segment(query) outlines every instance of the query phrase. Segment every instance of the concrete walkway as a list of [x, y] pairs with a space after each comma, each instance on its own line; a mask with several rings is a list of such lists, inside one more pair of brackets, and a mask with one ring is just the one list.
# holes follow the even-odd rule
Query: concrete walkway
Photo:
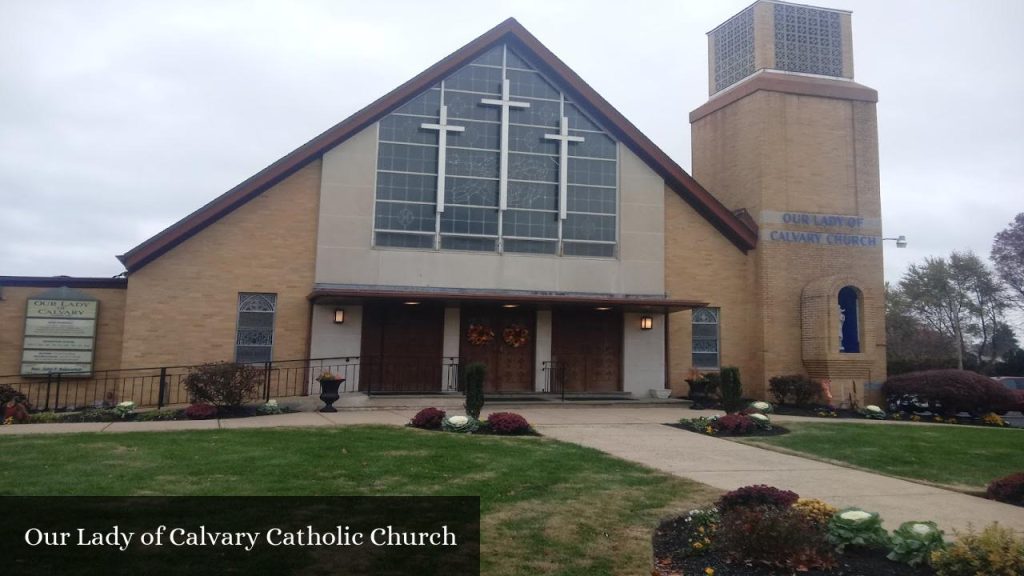
[[[753, 484], [766, 484], [795, 491], [803, 497], [819, 498], [839, 507], [854, 506], [881, 513], [890, 530], [906, 520], [933, 520], [946, 531], [967, 529], [968, 523], [980, 528], [995, 520], [1024, 534], [1024, 509], [934, 487], [761, 449], [732, 441], [700, 435], [663, 425], [684, 417], [709, 416], [717, 412], [686, 410], [681, 404], [649, 403], [548, 404], [524, 403], [491, 403], [484, 412], [513, 411], [520, 413], [547, 437], [591, 447], [636, 463], [725, 490]], [[358, 408], [351, 407], [332, 414], [309, 412], [226, 420], [13, 425], [0, 427], [0, 435], [87, 432], [112, 432], [281, 427], [327, 427], [361, 424], [405, 425], [420, 406], [437, 404], [451, 409], [461, 406], [461, 398], [440, 403], [436, 397], [432, 402], [408, 401], [408, 407], [391, 400], [371, 401]], [[776, 416], [774, 422], [800, 421], [833, 422], [837, 420]], [[854, 421], [866, 425], [922, 425], [906, 422]], [[1020, 433], [1024, 444], [1024, 431], [1009, 430], [1005, 433]]]

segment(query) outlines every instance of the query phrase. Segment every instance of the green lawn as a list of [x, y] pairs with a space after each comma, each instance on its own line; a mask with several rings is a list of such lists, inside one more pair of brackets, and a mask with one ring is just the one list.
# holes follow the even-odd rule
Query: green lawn
[[0, 437], [0, 495], [480, 495], [482, 516], [482, 573], [490, 575], [598, 575], [641, 574], [649, 571], [651, 534], [659, 518], [709, 502], [718, 495], [705, 486], [649, 470], [590, 449], [537, 437], [509, 438], [447, 434], [379, 426], [363, 426], [323, 430], [309, 429], [230, 430]]
[[848, 424], [788, 423], [784, 426], [792, 431], [787, 435], [749, 439], [752, 444], [766, 444], [893, 475], [955, 486], [983, 488], [993, 479], [1024, 470], [1024, 430], [973, 427]]

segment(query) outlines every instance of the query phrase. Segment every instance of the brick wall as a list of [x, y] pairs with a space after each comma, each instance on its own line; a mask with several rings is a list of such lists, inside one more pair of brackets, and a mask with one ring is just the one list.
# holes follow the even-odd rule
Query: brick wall
[[274, 359], [301, 359], [307, 356], [311, 307], [306, 298], [313, 288], [321, 166], [317, 160], [135, 272], [129, 275], [122, 361], [123, 368], [194, 364], [211, 361], [234, 360], [238, 292], [264, 292], [277, 294], [274, 351]]

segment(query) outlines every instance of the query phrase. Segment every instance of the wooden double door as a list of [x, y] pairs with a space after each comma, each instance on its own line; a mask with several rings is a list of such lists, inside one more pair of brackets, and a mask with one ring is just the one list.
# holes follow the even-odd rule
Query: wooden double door
[[442, 366], [444, 311], [443, 306], [426, 303], [411, 305], [386, 303], [382, 304], [367, 304], [363, 309], [359, 387], [360, 391], [382, 392], [436, 392], [442, 389]]
[[485, 390], [489, 392], [533, 392], [535, 371], [535, 344], [536, 312], [531, 309], [475, 306], [465, 307], [460, 311], [461, 322], [460, 335], [460, 362], [463, 368], [473, 362], [483, 363], [487, 368]]
[[554, 310], [552, 316], [552, 352], [554, 385], [551, 392], [588, 392], [616, 392], [622, 389], [623, 316], [621, 312], [612, 310], [602, 311], [582, 308]]

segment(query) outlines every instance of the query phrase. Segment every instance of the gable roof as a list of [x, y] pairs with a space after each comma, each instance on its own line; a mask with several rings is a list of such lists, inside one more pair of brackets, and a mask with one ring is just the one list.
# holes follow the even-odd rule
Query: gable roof
[[379, 120], [404, 103], [481, 55], [496, 44], [506, 42], [534, 57], [541, 72], [560, 82], [568, 94], [621, 142], [627, 146], [661, 176], [668, 185], [744, 253], [757, 245], [757, 232], [739, 219], [539, 41], [513, 18], [509, 18], [384, 96], [314, 138], [171, 226], [118, 257], [130, 273], [135, 271], [320, 157], [328, 151]]

